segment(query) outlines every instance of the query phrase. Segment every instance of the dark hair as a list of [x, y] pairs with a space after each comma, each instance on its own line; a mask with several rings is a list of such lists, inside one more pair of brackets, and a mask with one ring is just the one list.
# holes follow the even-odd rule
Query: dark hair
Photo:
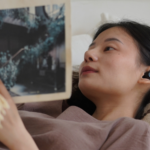
[[[99, 28], [94, 36], [93, 41], [97, 38], [99, 34], [108, 29], [114, 27], [120, 27], [124, 29], [125, 29], [125, 31], [133, 37], [137, 43], [140, 55], [141, 56], [139, 61], [145, 65], [148, 66], [150, 66], [150, 27], [144, 24], [141, 24], [134, 21], [126, 20], [121, 21], [116, 23], [106, 23], [101, 26]], [[71, 98], [67, 101], [69, 105], [75, 105], [81, 108], [90, 114], [93, 114], [96, 108], [96, 106], [88, 99], [83, 95], [78, 87], [78, 78], [77, 75], [79, 74], [74, 72], [73, 75], [73, 89]], [[135, 117], [137, 119], [141, 119], [143, 114], [144, 107], [150, 102], [150, 90], [149, 90], [143, 99], [139, 109]]]

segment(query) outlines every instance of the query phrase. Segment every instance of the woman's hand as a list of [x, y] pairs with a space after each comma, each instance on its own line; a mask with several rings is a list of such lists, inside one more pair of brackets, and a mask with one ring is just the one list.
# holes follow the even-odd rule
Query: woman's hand
[[12, 99], [4, 85], [0, 80], [0, 141], [12, 150], [22, 150], [26, 149], [31, 150], [36, 150], [38, 149], [32, 138], [29, 134], [25, 128], [23, 123], [19, 115], [16, 107]]

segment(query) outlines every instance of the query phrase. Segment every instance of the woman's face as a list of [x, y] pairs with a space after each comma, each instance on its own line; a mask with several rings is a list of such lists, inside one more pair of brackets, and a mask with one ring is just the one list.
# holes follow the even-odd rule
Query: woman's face
[[[86, 97], [91, 98], [97, 97], [101, 94], [117, 95], [125, 94], [132, 90], [135, 86], [141, 74], [140, 68], [139, 51], [136, 44], [135, 40], [123, 29], [119, 27], [113, 27], [111, 28], [106, 30], [101, 33], [93, 42], [89, 47], [89, 49], [85, 52], [84, 59], [84, 60], [80, 66], [79, 73], [79, 84], [78, 84], [81, 91]], [[92, 67], [95, 71], [89, 68], [87, 67]]]

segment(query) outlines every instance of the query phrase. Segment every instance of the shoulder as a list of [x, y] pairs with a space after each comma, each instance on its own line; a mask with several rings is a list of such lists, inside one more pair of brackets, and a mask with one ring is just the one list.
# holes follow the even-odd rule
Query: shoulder
[[142, 134], [142, 136], [145, 132], [145, 134], [150, 133], [150, 125], [146, 122], [142, 120], [135, 119], [133, 118], [123, 117], [121, 118], [120, 118], [113, 122], [114, 124], [115, 125], [120, 128], [123, 129], [127, 130], [125, 131], [129, 131], [129, 130], [135, 133], [136, 134]]
[[150, 144], [150, 128], [149, 124], [141, 120], [134, 119], [132, 118], [122, 117], [124, 118], [120, 118], [110, 123], [109, 124], [109, 128], [110, 128], [109, 132], [109, 136], [106, 142], [108, 146], [109, 144], [110, 149], [108, 150], [116, 149], [120, 149], [125, 150], [129, 149], [130, 150], [149, 150]]

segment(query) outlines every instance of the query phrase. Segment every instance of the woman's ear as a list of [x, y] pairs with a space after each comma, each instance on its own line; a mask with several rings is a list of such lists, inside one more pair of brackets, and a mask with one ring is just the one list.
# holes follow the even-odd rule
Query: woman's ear
[[143, 76], [142, 78], [145, 78], [150, 79], [150, 71], [147, 71]]
[[145, 84], [150, 84], [150, 70], [146, 71], [145, 74], [144, 72], [142, 76], [138, 81], [138, 83]]

